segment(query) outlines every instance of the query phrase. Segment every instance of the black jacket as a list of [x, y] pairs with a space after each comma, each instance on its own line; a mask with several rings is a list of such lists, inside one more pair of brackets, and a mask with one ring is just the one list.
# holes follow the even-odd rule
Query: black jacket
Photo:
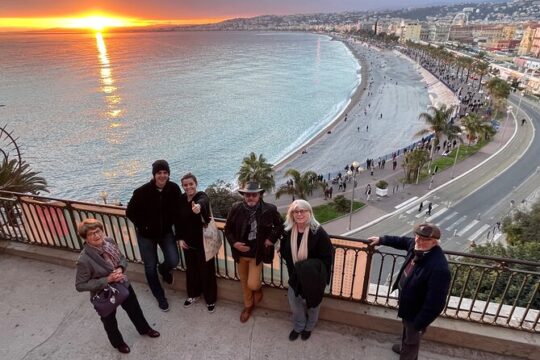
[[[447, 260], [440, 246], [435, 246], [419, 260], [415, 264], [413, 271], [407, 279], [399, 295], [399, 303], [398, 316], [405, 320], [413, 323], [415, 328], [419, 331], [423, 330], [435, 320], [444, 308], [449, 289], [451, 276]], [[400, 278], [405, 268], [409, 262], [414, 256], [414, 250], [415, 242], [413, 238], [407, 237], [386, 236], [381, 237], [380, 244], [407, 251], [407, 257], [399, 272], [399, 274], [393, 286], [392, 290], [397, 289]]]
[[[262, 261], [264, 254], [264, 242], [268, 238], [274, 245], [281, 236], [283, 232], [283, 221], [275, 205], [266, 203], [260, 199], [260, 206], [257, 211], [256, 217], [257, 223], [257, 237], [255, 241], [255, 253], [256, 263], [258, 264]], [[245, 208], [242, 201], [234, 203], [229, 213], [225, 226], [225, 234], [231, 247], [234, 260], [238, 262], [242, 253], [233, 247], [234, 243], [239, 242], [244, 242], [248, 229], [249, 214]]]
[[176, 239], [179, 239], [180, 221], [179, 211], [181, 191], [178, 185], [174, 182], [168, 181], [160, 192], [156, 186], [154, 180], [151, 181], [138, 188], [134, 191], [131, 199], [128, 204], [126, 211], [126, 215], [134, 224], [136, 229], [141, 236], [152, 239], [158, 239], [169, 233], [173, 232], [173, 224], [175, 228]]
[[203, 218], [206, 225], [210, 221], [209, 198], [204, 192], [200, 191], [195, 194], [192, 201], [201, 206], [201, 210], [199, 214], [193, 213], [191, 201], [188, 202], [186, 193], [181, 195], [180, 217], [181, 225], [179, 234], [179, 238], [185, 241], [191, 248], [204, 250], [202, 233], [203, 227]]
[[[308, 237], [308, 259], [317, 259], [321, 260], [325, 267], [326, 271], [326, 278], [324, 279], [326, 284], [330, 283], [331, 270], [333, 259], [334, 249], [329, 236], [321, 225], [316, 231], [310, 230]], [[301, 294], [299, 284], [292, 257], [291, 246], [291, 231], [286, 231], [280, 244], [280, 253], [286, 264], [289, 276], [289, 286], [292, 287], [296, 295]]]

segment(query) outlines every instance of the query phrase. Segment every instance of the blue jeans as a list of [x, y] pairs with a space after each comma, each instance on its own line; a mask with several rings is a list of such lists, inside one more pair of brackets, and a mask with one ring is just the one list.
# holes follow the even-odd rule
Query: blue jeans
[[151, 291], [155, 298], [160, 300], [165, 298], [165, 294], [158, 277], [158, 258], [157, 247], [159, 244], [164, 256], [164, 262], [160, 266], [160, 271], [163, 273], [168, 273], [178, 265], [179, 259], [179, 255], [178, 248], [172, 233], [168, 233], [164, 237], [155, 239], [146, 238], [137, 233], [137, 238], [139, 249], [144, 265], [146, 278]]
[[293, 328], [295, 332], [309, 331], [311, 332], [315, 327], [319, 317], [320, 305], [314, 308], [307, 309], [306, 302], [301, 296], [295, 296], [294, 290], [289, 286], [288, 293], [288, 299], [290, 307], [292, 312], [293, 324]]

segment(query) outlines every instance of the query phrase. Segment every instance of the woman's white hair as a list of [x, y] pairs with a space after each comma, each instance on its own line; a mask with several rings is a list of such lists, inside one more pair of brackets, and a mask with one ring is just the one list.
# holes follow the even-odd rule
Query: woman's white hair
[[294, 224], [293, 211], [298, 209], [305, 210], [309, 210], [309, 218], [308, 222], [310, 229], [314, 231], [318, 229], [321, 224], [315, 219], [311, 205], [307, 201], [300, 199], [301, 200], [296, 200], [292, 202], [289, 206], [286, 217], [285, 224], [285, 231], [291, 230]]

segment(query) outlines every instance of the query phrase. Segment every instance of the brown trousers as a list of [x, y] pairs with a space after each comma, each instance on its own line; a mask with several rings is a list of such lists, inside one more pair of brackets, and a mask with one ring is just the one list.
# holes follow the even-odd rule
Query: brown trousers
[[240, 257], [239, 261], [237, 264], [238, 276], [239, 274], [243, 295], [244, 305], [246, 308], [250, 307], [254, 305], [253, 300], [253, 292], [260, 289], [262, 285], [261, 280], [262, 266], [262, 262], [256, 265], [256, 259], [254, 258]]

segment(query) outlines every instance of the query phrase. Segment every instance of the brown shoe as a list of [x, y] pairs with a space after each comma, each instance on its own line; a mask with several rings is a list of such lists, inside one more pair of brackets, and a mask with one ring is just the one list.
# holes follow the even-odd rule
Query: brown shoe
[[254, 305], [258, 305], [262, 300], [263, 299], [263, 295], [262, 288], [254, 292], [253, 297]]
[[241, 323], [245, 323], [250, 317], [253, 309], [253, 306], [249, 307], [247, 307], [243, 309], [241, 313], [240, 318]]

